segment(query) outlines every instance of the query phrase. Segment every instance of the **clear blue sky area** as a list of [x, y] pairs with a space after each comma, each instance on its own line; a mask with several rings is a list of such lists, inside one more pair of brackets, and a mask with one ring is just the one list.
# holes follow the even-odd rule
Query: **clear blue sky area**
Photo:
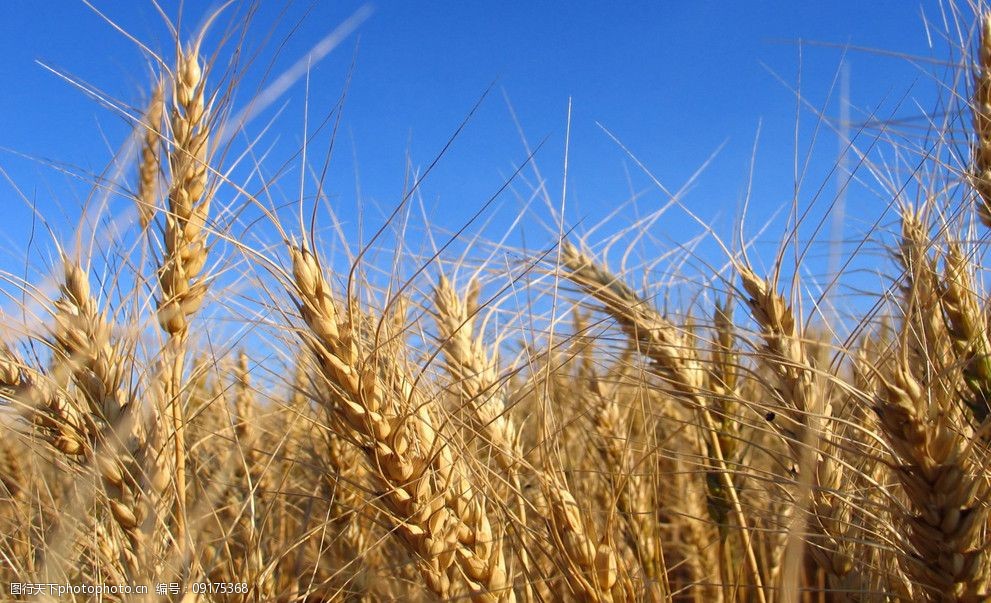
[[[929, 74], [942, 68], [926, 61], [950, 59], [940, 25], [927, 33], [923, 18], [943, 23], [937, 2], [846, 1], [828, 2], [378, 2], [360, 28], [312, 71], [309, 83], [311, 126], [329, 113], [340, 94], [353, 56], [356, 62], [327, 191], [344, 220], [356, 220], [357, 180], [366, 223], [371, 225], [402, 196], [407, 152], [416, 168], [427, 166], [483, 92], [496, 83], [481, 109], [421, 189], [435, 225], [455, 229], [493, 194], [526, 155], [507, 106], [508, 97], [531, 144], [545, 141], [536, 158], [556, 203], [560, 194], [568, 101], [573, 102], [568, 207], [569, 223], [586, 230], [634, 192], [643, 193], [635, 210], [645, 215], [668, 200], [598, 125], [608, 128], [670, 190], [678, 190], [718, 149], [719, 153], [684, 198], [685, 205], [729, 238], [743, 203], [757, 130], [761, 123], [749, 222], [751, 233], [793, 197], [795, 156], [805, 159], [816, 132], [816, 116], [807, 107], [798, 115], [793, 87], [800, 85], [805, 100], [836, 120], [840, 105], [828, 96], [847, 44], [915, 57], [915, 61], [859, 50], [847, 50], [853, 122], [863, 121], [877, 108], [880, 118], [919, 116], [932, 108], [938, 87]], [[147, 96], [148, 62], [139, 49], [80, 1], [7, 0], [0, 5], [0, 78], [6, 83], [0, 101], [0, 167], [58, 228], [68, 229], [77, 219], [88, 188], [85, 173], [101, 172], [130, 129], [120, 116], [37, 64], [41, 60], [123, 103], [140, 105]], [[244, 45], [256, 49], [272, 31], [238, 98], [243, 104], [275, 56], [272, 73], [278, 75], [363, 4], [320, 0], [310, 3], [262, 2]], [[260, 145], [273, 172], [298, 149], [303, 136], [305, 82], [300, 81], [248, 129], [255, 135], [280, 107], [283, 113]], [[150, 2], [93, 0], [95, 6], [153, 49], [171, 49], [168, 31]], [[0, 268], [24, 251], [32, 213], [3, 180]], [[829, 170], [837, 158], [838, 136], [825, 126], [820, 130], [800, 200], [807, 204], [825, 182], [824, 204], [834, 195]], [[878, 216], [887, 202], [865, 187], [851, 190], [845, 236], [852, 237]], [[650, 227], [658, 241], [684, 242], [701, 229], [678, 210]], [[512, 221], [523, 203], [510, 191], [493, 210], [492, 237]], [[209, 9], [206, 2], [185, 3], [187, 34]], [[299, 169], [292, 168], [278, 193], [285, 200], [298, 196]], [[57, 161], [84, 175], [82, 183], [45, 163]], [[176, 2], [162, 3], [171, 17], [177, 14]], [[522, 231], [546, 232], [528, 220]], [[520, 182], [515, 192], [526, 196], [528, 186]]]

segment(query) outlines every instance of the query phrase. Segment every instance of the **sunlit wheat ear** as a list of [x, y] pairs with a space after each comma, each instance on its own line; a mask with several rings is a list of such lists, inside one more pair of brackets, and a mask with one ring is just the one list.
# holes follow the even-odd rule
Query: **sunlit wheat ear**
[[947, 244], [944, 273], [940, 286], [939, 295], [953, 349], [956, 354], [958, 366], [962, 368], [964, 379], [974, 397], [965, 401], [978, 423], [983, 422], [987, 418], [991, 399], [991, 344], [987, 332], [987, 317], [977, 293], [972, 275], [973, 268], [958, 243], [951, 242]]
[[902, 206], [900, 213], [901, 217], [901, 235], [897, 256], [902, 272], [899, 288], [900, 296], [898, 302], [903, 318], [902, 329], [908, 338], [908, 351], [913, 365], [921, 368], [930, 373], [942, 372], [952, 354], [950, 339], [941, 311], [940, 288], [936, 263], [931, 252], [935, 246], [925, 222], [923, 211]]
[[977, 215], [985, 226], [991, 227], [991, 12], [980, 17], [980, 31], [981, 35], [976, 67], [972, 105], [973, 120], [975, 141], [972, 150], [972, 184], [978, 195], [977, 206]]
[[161, 83], [154, 88], [151, 100], [140, 125], [143, 129], [141, 140], [140, 160], [138, 167], [138, 185], [136, 200], [140, 226], [144, 230], [153, 219], [160, 205], [159, 174], [160, 176], [162, 138], [161, 127], [164, 110], [164, 97], [163, 88]]
[[5, 404], [9, 404], [34, 426], [33, 434], [54, 448], [58, 453], [77, 460], [84, 460], [89, 452], [89, 440], [92, 425], [86, 420], [86, 410], [80, 400], [73, 399], [66, 390], [72, 376], [62, 357], [56, 356], [51, 363], [51, 370], [47, 373], [29, 366], [4, 343], [0, 343], [0, 398]]
[[770, 283], [745, 266], [738, 267], [751, 312], [761, 331], [764, 347], [758, 359], [778, 376], [778, 388], [785, 404], [785, 416], [780, 419], [786, 424], [787, 439], [795, 462], [804, 471], [812, 471], [807, 478], [811, 493], [809, 528], [812, 533], [811, 551], [818, 564], [825, 570], [834, 588], [864, 590], [854, 566], [853, 540], [847, 533], [850, 522], [851, 505], [843, 498], [842, 489], [844, 465], [839, 461], [831, 405], [815, 369], [809, 359], [799, 324], [789, 304], [772, 287]]
[[190, 317], [202, 306], [207, 290], [207, 282], [202, 273], [207, 261], [206, 227], [213, 193], [208, 187], [208, 148], [210, 132], [210, 108], [206, 103], [205, 80], [197, 43], [178, 53], [173, 86], [173, 106], [170, 118], [172, 142], [168, 157], [171, 178], [164, 231], [164, 252], [158, 274], [161, 291], [158, 306], [159, 323], [168, 336], [168, 343], [163, 355], [164, 400], [171, 419], [175, 490], [174, 520], [178, 542], [186, 548], [186, 468], [185, 419], [181, 395]]
[[435, 314], [443, 349], [445, 353], [445, 367], [462, 395], [470, 421], [476, 431], [485, 438], [492, 447], [494, 457], [502, 470], [513, 473], [522, 455], [518, 445], [518, 432], [513, 420], [509, 415], [495, 360], [489, 357], [481, 339], [474, 335], [475, 317], [470, 314], [473, 305], [477, 303], [477, 285], [473, 284], [473, 291], [462, 301], [448, 279], [442, 276], [439, 280], [434, 292]]
[[[740, 354], [735, 348], [736, 328], [732, 318], [733, 308], [733, 297], [728, 297], [721, 303], [717, 301], [713, 313], [713, 335], [707, 368], [709, 375], [709, 386], [713, 394], [714, 415], [718, 425], [720, 446], [729, 463], [736, 462], [740, 440], [740, 410], [738, 386], [740, 381]], [[714, 512], [721, 524], [731, 508], [725, 494], [710, 475], [708, 479], [710, 513]]]
[[555, 548], [563, 552], [564, 562], [568, 564], [565, 575], [571, 589], [581, 600], [601, 602], [624, 601], [629, 599], [626, 589], [616, 589], [620, 576], [614, 544], [604, 535], [600, 543], [589, 533], [578, 504], [569, 489], [554, 478], [547, 476], [542, 486], [550, 506], [550, 516], [546, 518]]
[[173, 139], [168, 158], [171, 178], [164, 232], [165, 253], [159, 273], [161, 292], [158, 310], [159, 321], [164, 331], [172, 337], [184, 337], [187, 332], [189, 317], [199, 309], [207, 289], [207, 283], [200, 277], [207, 260], [206, 226], [213, 194], [207, 189], [208, 177], [209, 108], [205, 104], [205, 83], [197, 47], [191, 47], [178, 55], [173, 94], [173, 107], [170, 119]]
[[99, 310], [91, 292], [87, 273], [75, 262], [64, 259], [64, 276], [60, 297], [56, 302], [54, 337], [59, 347], [60, 354], [70, 371], [76, 384], [82, 392], [91, 414], [109, 425], [114, 425], [119, 419], [126, 403], [121, 388], [125, 368], [122, 348], [113, 339], [111, 328], [105, 313]]
[[695, 351], [694, 342], [604, 266], [599, 265], [567, 240], [561, 242], [560, 259], [563, 275], [600, 302], [636, 345], [641, 353], [651, 360], [653, 369], [682, 404], [698, 415], [700, 423], [700, 435], [710, 453], [713, 472], [724, 487], [742, 538], [747, 569], [755, 587], [755, 594], [760, 602], [764, 600], [763, 582], [752, 545], [748, 522], [739, 500], [738, 487], [727, 465], [719, 440], [720, 432], [711, 412], [709, 398], [706, 394], [706, 373]]
[[953, 409], [953, 391], [943, 382], [923, 384], [915, 376], [903, 357], [893, 372], [885, 377], [876, 408], [883, 431], [898, 462], [893, 471], [904, 489], [906, 497], [901, 519], [907, 527], [904, 553], [898, 558], [906, 573], [914, 579], [921, 594], [929, 601], [956, 601], [986, 600], [989, 596], [989, 555], [985, 539], [988, 511], [985, 503], [988, 493], [987, 478], [983, 469], [987, 459], [974, 458], [980, 448], [973, 446], [972, 435], [961, 431], [959, 413]]
[[801, 333], [791, 307], [773, 288], [771, 284], [748, 268], [741, 266], [739, 270], [743, 287], [748, 296], [747, 301], [754, 319], [760, 327], [763, 346], [761, 361], [767, 363], [780, 378], [782, 392], [790, 411], [789, 431], [794, 444], [801, 446], [805, 439], [813, 413], [820, 413], [826, 401], [818, 392], [815, 383], [815, 372], [808, 359]]
[[90, 423], [86, 419], [86, 410], [81, 402], [72, 398], [66, 391], [70, 378], [70, 373], [60, 358], [55, 358], [48, 373], [27, 365], [15, 352], [4, 343], [0, 343], [0, 400], [10, 405], [33, 426], [33, 435], [50, 445], [57, 453], [79, 461], [84, 460], [89, 452]]
[[588, 336], [587, 314], [576, 307], [573, 311], [574, 327], [580, 355], [576, 397], [587, 397], [591, 406], [591, 419], [597, 436], [596, 446], [610, 483], [607, 493], [608, 499], [615, 498], [615, 505], [622, 518], [622, 530], [627, 546], [636, 554], [636, 559], [622, 561], [637, 563], [642, 567], [642, 587], [651, 589], [650, 597], [662, 599], [663, 556], [656, 518], [656, 499], [639, 463], [643, 460], [631, 448], [631, 414], [625, 406], [629, 401], [622, 398], [616, 382], [623, 379], [622, 372], [627, 370], [630, 358], [620, 358], [615, 364], [614, 374], [607, 375], [605, 380], [612, 382], [612, 387], [606, 387], [595, 369], [596, 358], [594, 340]]
[[[466, 295], [462, 298], [448, 279], [442, 275], [434, 291], [434, 314], [445, 355], [445, 369], [453, 381], [454, 389], [459, 393], [473, 431], [483, 438], [488, 447], [484, 454], [491, 454], [508, 483], [514, 503], [512, 513], [519, 526], [527, 526], [527, 502], [523, 499], [520, 466], [523, 456], [518, 428], [509, 413], [504, 385], [501, 381], [496, 361], [485, 348], [481, 335], [474, 332], [480, 289], [478, 281], [472, 282]], [[530, 575], [532, 567], [526, 545], [520, 545], [515, 550], [525, 575]]]
[[258, 427], [255, 423], [257, 411], [255, 394], [252, 388], [249, 364], [249, 358], [246, 351], [242, 350], [238, 352], [233, 371], [234, 389], [235, 433], [249, 468], [252, 469], [260, 458], [255, 447], [258, 442]]
[[[476, 504], [461, 463], [438, 430], [432, 407], [396, 360], [380, 356], [373, 350], [363, 352], [357, 326], [340, 315], [316, 257], [307, 248], [293, 245], [289, 249], [293, 265], [294, 291], [301, 314], [310, 331], [303, 335], [328, 386], [340, 392], [340, 400], [322, 398], [317, 401], [325, 405], [342, 437], [359, 442], [371, 469], [376, 473], [378, 493], [396, 520], [395, 533], [420, 560], [421, 573], [430, 589], [441, 598], [466, 590], [479, 600], [515, 600], [500, 546], [492, 546], [491, 522]], [[348, 315], [355, 316], [359, 310], [351, 307]]]
[[85, 413], [78, 400], [74, 400], [56, 383], [49, 376], [25, 367], [22, 371], [22, 378], [15, 395], [16, 403], [21, 404], [40, 431], [41, 437], [60, 453], [73, 457], [85, 458], [89, 451], [88, 441], [90, 429], [85, 417]]
[[[622, 532], [627, 545], [636, 556], [634, 563], [638, 563], [642, 569], [641, 583], [636, 587], [651, 589], [652, 596], [660, 598], [661, 579], [664, 571], [662, 550], [663, 545], [658, 536], [654, 501], [649, 484], [644, 478], [642, 469], [633, 462], [630, 451], [626, 449], [628, 433], [619, 406], [612, 397], [598, 395], [599, 406], [593, 420], [601, 443], [598, 447], [607, 471], [616, 484], [613, 488], [619, 488], [618, 493], [608, 492], [609, 498], [616, 497], [616, 509], [621, 512], [624, 524]], [[616, 553], [608, 551], [600, 545], [602, 553], [617, 557]], [[631, 573], [635, 573], [635, 567], [623, 568]], [[603, 543], [614, 551], [616, 547]]]
[[133, 579], [146, 573], [144, 523], [149, 513], [140, 478], [145, 469], [136, 465], [131, 455], [146, 444], [142, 436], [140, 411], [122, 389], [127, 352], [115, 338], [105, 312], [101, 312], [90, 290], [89, 276], [78, 263], [64, 257], [64, 279], [60, 289], [61, 295], [55, 303], [55, 327], [52, 332], [56, 345], [56, 360], [69, 372], [76, 387], [81, 392], [86, 408], [82, 411], [89, 426], [86, 451], [102, 479], [112, 516], [127, 539], [126, 546], [119, 547], [124, 568]]

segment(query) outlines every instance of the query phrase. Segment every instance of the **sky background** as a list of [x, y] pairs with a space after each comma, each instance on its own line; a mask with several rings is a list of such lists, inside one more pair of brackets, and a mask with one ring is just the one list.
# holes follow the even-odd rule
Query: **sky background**
[[[811, 160], [797, 199], [818, 215], [834, 196], [839, 140], [831, 128], [818, 123], [815, 109], [834, 121], [840, 116], [836, 90], [830, 95], [841, 61], [848, 63], [851, 118], [856, 125], [876, 115], [924, 125], [918, 118], [933, 108], [940, 88], [932, 76], [950, 56], [939, 2], [845, 1], [831, 2], [374, 2], [371, 14], [353, 34], [311, 70], [308, 86], [301, 80], [247, 128], [253, 137], [280, 111], [256, 147], [271, 175], [300, 149], [308, 97], [310, 130], [330, 113], [342, 91], [352, 59], [355, 65], [325, 193], [345, 224], [371, 231], [403, 196], [407, 160], [420, 171], [431, 162], [485, 90], [494, 85], [479, 110], [419, 190], [433, 227], [456, 230], [496, 192], [527, 154], [509, 110], [510, 102], [529, 143], [543, 143], [535, 157], [553, 202], [560, 205], [568, 105], [572, 104], [566, 225], [585, 233], [636, 193], [638, 201], [602, 226], [598, 240], [664, 205], [670, 198], [645, 175], [637, 160], [670, 191], [678, 191], [708, 162], [680, 202], [730, 241], [749, 187], [751, 198], [745, 231], [753, 235], [795, 197], [795, 158]], [[46, 216], [60, 237], [72, 234], [94, 179], [126, 142], [131, 126], [117, 110], [97, 101], [40, 65], [40, 61], [87, 84], [133, 113], [147, 100], [151, 64], [141, 50], [80, 1], [5, 0], [0, 8], [0, 77], [6, 84], [0, 98], [0, 204], [0, 268], [14, 271], [32, 235], [32, 211], [14, 186]], [[365, 3], [319, 1], [262, 3], [247, 33], [245, 48], [260, 49], [258, 61], [247, 69], [235, 109], [244, 104], [266, 73], [280, 74]], [[150, 48], [171, 55], [170, 34], [150, 2], [93, 0], [93, 5]], [[533, 171], [527, 170], [470, 231], [497, 239], [512, 225], [532, 192]], [[853, 240], [881, 216], [889, 200], [867, 181], [850, 189], [843, 237]], [[688, 242], [702, 228], [677, 207], [649, 227], [647, 255]], [[535, 209], [513, 230], [512, 243], [542, 244], [548, 238], [547, 212]], [[300, 197], [298, 159], [271, 190], [276, 203]], [[186, 2], [183, 25], [186, 38], [214, 4]], [[782, 217], [760, 237], [771, 252], [785, 224]], [[719, 248], [707, 242], [697, 259], [722, 264]], [[319, 167], [328, 141], [321, 135], [311, 150], [310, 162]], [[809, 271], [825, 274], [825, 255], [818, 249]], [[222, 17], [207, 45], [216, 41], [229, 20]], [[162, 3], [170, 17], [178, 14], [176, 2]], [[637, 159], [633, 160], [603, 129], [608, 129]], [[874, 133], [866, 131], [857, 142], [867, 146]], [[244, 15], [243, 5], [224, 13]], [[34, 234], [45, 250], [47, 235]], [[799, 112], [795, 88], [806, 105]]]

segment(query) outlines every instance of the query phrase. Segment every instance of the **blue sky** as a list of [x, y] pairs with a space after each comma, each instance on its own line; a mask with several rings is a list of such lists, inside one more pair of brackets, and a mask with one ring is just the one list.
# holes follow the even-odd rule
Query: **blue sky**
[[[829, 170], [837, 158], [837, 135], [822, 127], [814, 144], [816, 117], [806, 108], [797, 116], [793, 88], [800, 83], [804, 100], [836, 119], [839, 109], [829, 91], [847, 44], [917, 57], [916, 61], [857, 50], [847, 51], [853, 121], [878, 108], [881, 116], [916, 116], [931, 108], [936, 87], [927, 58], [947, 59], [947, 47], [935, 30], [927, 33], [922, 16], [941, 21], [938, 3], [841, 1], [835, 2], [502, 2], [377, 2], [357, 32], [314, 68], [309, 79], [310, 126], [328, 114], [341, 92], [353, 57], [356, 63], [326, 192], [345, 221], [357, 220], [359, 199], [367, 229], [401, 198], [407, 154], [419, 169], [429, 164], [482, 93], [494, 82], [492, 93], [420, 190], [434, 225], [456, 229], [484, 203], [526, 155], [506, 103], [508, 97], [531, 144], [545, 141], [536, 158], [556, 204], [560, 196], [568, 102], [572, 102], [568, 222], [585, 231], [635, 191], [642, 194], [635, 210], [647, 214], [668, 200], [599, 126], [609, 129], [668, 189], [677, 190], [711, 158], [683, 203], [729, 238], [745, 197], [756, 134], [760, 126], [748, 227], [754, 231], [793, 197], [796, 118], [799, 157], [813, 157], [799, 201], [807, 204], [824, 182], [826, 201], [833, 196]], [[71, 232], [90, 184], [51, 167], [46, 160], [65, 163], [71, 172], [99, 173], [129, 134], [124, 119], [37, 64], [41, 60], [124, 103], [140, 105], [147, 94], [148, 62], [138, 49], [81, 2], [6, 0], [0, 22], [0, 75], [7, 84], [0, 102], [0, 166], [61, 232]], [[242, 104], [272, 60], [272, 73], [279, 74], [364, 3], [319, 1], [262, 3], [245, 43], [256, 49], [271, 28], [272, 36], [245, 77]], [[278, 124], [263, 136], [273, 171], [298, 149], [303, 136], [304, 84], [301, 80], [248, 129], [255, 135], [280, 106]], [[94, 0], [95, 6], [153, 49], [171, 48], [168, 33], [150, 2]], [[0, 225], [0, 267], [23, 253], [32, 214], [8, 183], [0, 180], [5, 218]], [[866, 189], [850, 190], [847, 230], [854, 231], [879, 215], [886, 201]], [[651, 228], [650, 235], [668, 246], [685, 241], [701, 229], [675, 209]], [[489, 236], [498, 236], [518, 213], [528, 186], [519, 182], [489, 213]], [[203, 19], [205, 2], [186, 2], [186, 32]], [[289, 171], [279, 189], [284, 201], [298, 195], [298, 171]], [[535, 219], [520, 227], [536, 241], [547, 232]], [[177, 14], [175, 2], [164, 2], [169, 15]], [[632, 208], [615, 225], [632, 219]]]

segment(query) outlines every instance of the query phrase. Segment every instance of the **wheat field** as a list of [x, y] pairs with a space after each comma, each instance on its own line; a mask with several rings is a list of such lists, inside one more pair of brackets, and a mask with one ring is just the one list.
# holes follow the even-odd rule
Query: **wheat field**
[[[96, 182], [72, 236], [52, 237], [49, 273], [36, 279], [5, 271], [0, 358], [0, 591], [4, 600], [328, 601], [991, 601], [991, 341], [984, 258], [991, 226], [991, 15], [980, 6], [953, 6], [960, 52], [938, 86], [950, 100], [929, 116], [928, 133], [914, 146], [879, 135], [873, 140], [911, 156], [918, 169], [890, 172], [864, 158], [862, 168], [887, 190], [889, 220], [864, 237], [880, 275], [850, 313], [834, 312], [786, 249], [798, 240], [785, 235], [776, 256], [758, 259], [745, 240], [720, 242], [722, 258], [701, 259], [687, 246], [659, 259], [674, 274], [686, 259], [713, 268], [686, 296], [670, 294], [631, 258], [647, 217], [614, 239], [559, 221], [547, 246], [526, 249], [464, 230], [432, 232], [429, 251], [402, 246], [417, 186], [383, 214], [367, 216], [370, 233], [356, 241], [313, 199], [275, 200], [252, 140], [237, 137], [254, 97], [235, 94], [241, 74], [225, 61], [237, 37], [218, 53], [205, 33], [229, 18], [223, 7], [198, 30], [177, 30], [173, 54], [154, 55], [154, 75], [122, 113], [133, 132], [113, 164], [127, 167]], [[294, 159], [318, 182], [323, 165], [304, 152]], [[97, 201], [110, 195], [127, 200], [128, 212], [111, 215], [111, 204]], [[265, 225], [244, 237], [242, 214]]]

